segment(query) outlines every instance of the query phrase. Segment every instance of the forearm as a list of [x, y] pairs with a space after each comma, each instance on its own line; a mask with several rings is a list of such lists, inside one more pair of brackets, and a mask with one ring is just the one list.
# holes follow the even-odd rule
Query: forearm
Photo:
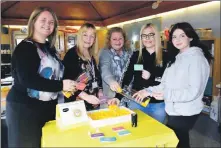
[[83, 100], [87, 100], [88, 96], [88, 94], [86, 92], [82, 91], [78, 96]]
[[60, 80], [52, 80], [46, 79], [42, 77], [38, 76], [29, 76], [25, 77], [20, 77], [19, 80], [20, 84], [26, 87], [27, 88], [33, 89], [41, 91], [51, 92], [55, 92], [62, 91], [63, 89], [63, 82]]

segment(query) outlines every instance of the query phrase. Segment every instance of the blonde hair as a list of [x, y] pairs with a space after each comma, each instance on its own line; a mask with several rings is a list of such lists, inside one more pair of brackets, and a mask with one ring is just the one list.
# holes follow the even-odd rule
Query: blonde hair
[[83, 54], [83, 42], [82, 37], [84, 32], [88, 30], [90, 28], [94, 30], [95, 38], [95, 40], [93, 44], [89, 49], [89, 53], [91, 57], [92, 55], [94, 58], [96, 51], [97, 53], [98, 48], [97, 41], [96, 33], [96, 29], [94, 25], [89, 23], [86, 23], [82, 25], [79, 30], [77, 34], [77, 44], [76, 42], [77, 49], [77, 53], [83, 60], [87, 60], [86, 59]]
[[28, 35], [26, 39], [33, 39], [34, 31], [35, 27], [34, 29], [34, 25], [38, 17], [42, 12], [46, 11], [50, 12], [54, 20], [54, 29], [52, 33], [48, 36], [48, 40], [51, 48], [55, 46], [57, 31], [58, 24], [58, 20], [56, 15], [50, 8], [46, 7], [39, 7], [35, 9], [32, 13], [29, 19], [28, 24]]
[[151, 27], [154, 31], [155, 35], [154, 37], [155, 41], [155, 45], [156, 61], [156, 65], [157, 65], [161, 66], [162, 64], [162, 49], [161, 42], [160, 33], [156, 27], [156, 26], [151, 23], [145, 25], [143, 25], [140, 32], [140, 43], [139, 54], [137, 63], [138, 62], [141, 60], [142, 56], [142, 50], [144, 47], [143, 43], [142, 42], [141, 36], [144, 29]]
[[111, 39], [112, 33], [116, 32], [121, 33], [124, 39], [124, 44], [123, 48], [127, 50], [128, 48], [127, 49], [128, 44], [127, 46], [127, 41], [126, 34], [122, 28], [118, 27], [112, 27], [114, 28], [110, 28], [107, 33], [106, 38], [106, 48], [110, 49], [111, 47], [112, 49], [111, 44]]

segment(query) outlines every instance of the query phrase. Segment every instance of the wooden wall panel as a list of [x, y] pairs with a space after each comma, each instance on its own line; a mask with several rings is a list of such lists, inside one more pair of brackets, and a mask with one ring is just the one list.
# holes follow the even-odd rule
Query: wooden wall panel
[[217, 84], [221, 82], [221, 50], [220, 46], [221, 46], [220, 44], [221, 38], [217, 38], [215, 39], [214, 52], [214, 64], [213, 79], [213, 95], [217, 95], [218, 93], [218, 89], [216, 87]]
[[108, 28], [101, 28], [101, 29], [97, 31], [97, 35], [98, 47], [98, 51], [95, 52], [96, 56], [95, 58], [98, 63], [99, 61], [98, 62], [99, 57], [99, 54], [101, 49], [104, 48], [106, 40], [106, 35], [108, 30], [106, 29]]

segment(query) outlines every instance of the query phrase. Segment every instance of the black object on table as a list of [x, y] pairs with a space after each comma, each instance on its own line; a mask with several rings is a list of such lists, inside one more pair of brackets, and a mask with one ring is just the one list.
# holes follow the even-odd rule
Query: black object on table
[[137, 127], [137, 115], [138, 114], [134, 113], [130, 115], [132, 116], [131, 117], [132, 127]]

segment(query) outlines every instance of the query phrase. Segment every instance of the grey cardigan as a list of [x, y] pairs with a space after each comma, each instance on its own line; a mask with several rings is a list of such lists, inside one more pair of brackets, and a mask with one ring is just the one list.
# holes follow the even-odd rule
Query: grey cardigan
[[[111, 98], [115, 97], [116, 93], [115, 92], [111, 90], [109, 85], [112, 81], [116, 81], [115, 78], [115, 76], [113, 74], [111, 61], [112, 59], [110, 58], [114, 55], [113, 54], [109, 49], [102, 49], [99, 57], [99, 66], [101, 73], [102, 81], [103, 91], [104, 95], [105, 95], [110, 98]], [[128, 50], [128, 56], [130, 52]], [[129, 61], [129, 58], [128, 59]]]

